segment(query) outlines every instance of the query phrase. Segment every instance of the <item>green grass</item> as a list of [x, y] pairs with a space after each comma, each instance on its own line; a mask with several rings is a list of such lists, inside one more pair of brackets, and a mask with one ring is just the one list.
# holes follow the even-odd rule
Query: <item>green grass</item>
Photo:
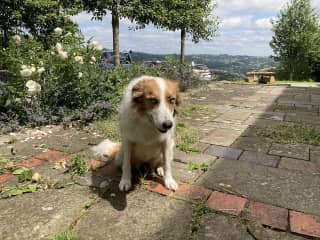
[[206, 116], [210, 115], [215, 112], [214, 109], [211, 108], [206, 105], [196, 104], [187, 104], [185, 105], [179, 109], [179, 117], [183, 118], [192, 115], [197, 115], [200, 117], [205, 115]]
[[76, 240], [77, 238], [75, 233], [70, 231], [66, 231], [66, 232], [59, 233], [55, 235], [52, 239], [53, 240]]
[[120, 141], [121, 139], [120, 133], [118, 125], [118, 115], [116, 114], [112, 114], [107, 118], [103, 120], [97, 121], [93, 123], [93, 129], [104, 135], [104, 137], [109, 139], [113, 141]]
[[277, 105], [272, 109], [275, 111], [288, 112], [290, 109], [290, 107], [285, 105]]
[[188, 164], [188, 170], [191, 171], [195, 171], [200, 170], [204, 172], [208, 171], [209, 167], [210, 166], [206, 163], [199, 164], [197, 163], [192, 163], [192, 162]]
[[84, 155], [76, 155], [75, 157], [71, 159], [71, 163], [70, 170], [72, 174], [83, 176], [87, 173], [88, 169], [86, 158]]
[[176, 147], [180, 150], [184, 152], [199, 152], [201, 151], [192, 146], [200, 141], [200, 133], [199, 129], [195, 128], [192, 127], [185, 123], [178, 123], [176, 129]]
[[258, 136], [268, 139], [274, 142], [281, 143], [293, 143], [291, 144], [300, 143], [314, 145], [320, 145], [320, 130], [314, 127], [309, 125], [295, 124], [285, 124], [281, 124], [269, 126], [266, 126], [258, 130]]

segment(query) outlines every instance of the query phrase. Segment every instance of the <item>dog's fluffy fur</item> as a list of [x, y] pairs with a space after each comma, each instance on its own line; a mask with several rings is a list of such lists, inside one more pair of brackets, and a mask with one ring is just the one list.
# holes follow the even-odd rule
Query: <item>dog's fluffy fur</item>
[[114, 143], [108, 140], [104, 141], [92, 149], [98, 155], [103, 155], [116, 162], [116, 164], [122, 167], [122, 175], [119, 187], [121, 191], [128, 191], [131, 187], [131, 171], [132, 167], [138, 167], [144, 163], [149, 164], [159, 175], [164, 177], [164, 183], [167, 188], [173, 190], [177, 190], [178, 186], [172, 175], [171, 166], [175, 144], [174, 139], [174, 133], [176, 109], [180, 103], [178, 83], [166, 79], [148, 76], [143, 76], [131, 81], [127, 88], [120, 107], [120, 130], [122, 139], [122, 143]]

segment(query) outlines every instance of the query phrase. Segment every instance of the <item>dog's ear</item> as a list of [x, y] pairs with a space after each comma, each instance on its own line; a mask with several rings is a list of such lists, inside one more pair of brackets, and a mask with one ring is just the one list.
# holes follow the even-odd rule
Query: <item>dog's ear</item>
[[180, 89], [179, 82], [177, 81], [171, 81], [173, 82], [175, 86], [176, 96], [176, 106], [179, 106], [181, 103]]
[[132, 100], [135, 102], [139, 101], [143, 96], [144, 93], [143, 90], [141, 82], [139, 83], [137, 83], [132, 89]]

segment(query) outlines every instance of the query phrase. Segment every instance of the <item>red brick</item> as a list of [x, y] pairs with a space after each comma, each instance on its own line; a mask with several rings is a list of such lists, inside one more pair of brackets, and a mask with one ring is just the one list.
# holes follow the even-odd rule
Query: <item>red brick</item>
[[246, 219], [259, 222], [262, 224], [273, 227], [274, 228], [282, 230], [286, 230], [288, 227], [288, 210], [286, 209], [274, 206], [256, 202], [250, 202], [249, 206], [246, 213]]
[[41, 160], [36, 158], [32, 158], [32, 159], [22, 161], [22, 162], [16, 164], [16, 168], [17, 167], [33, 168], [39, 166], [44, 162]]
[[320, 238], [320, 218], [316, 216], [305, 214], [300, 212], [290, 211], [290, 222], [291, 230], [292, 232], [304, 235], [309, 236]]
[[233, 195], [223, 193], [215, 191], [211, 195], [206, 204], [210, 208], [230, 214], [234, 215], [239, 216], [243, 210], [247, 201], [247, 199]]
[[144, 184], [144, 186], [147, 190], [158, 193], [162, 195], [168, 196], [169, 195], [173, 192], [172, 191], [168, 189], [162, 184], [157, 182], [151, 181], [146, 181]]
[[92, 159], [90, 160], [89, 161], [89, 166], [91, 170], [96, 170], [106, 165], [106, 162], [101, 161]]
[[62, 157], [63, 155], [63, 153], [59, 151], [53, 150], [49, 150], [49, 151], [38, 154], [33, 157], [41, 160], [55, 160]]
[[1, 174], [0, 177], [0, 184], [2, 184], [12, 179], [13, 177], [14, 179], [14, 175], [6, 173], [5, 174]]
[[176, 198], [187, 200], [195, 202], [202, 202], [206, 201], [211, 193], [211, 191], [205, 188], [199, 186], [187, 184], [181, 184], [176, 192], [174, 192], [172, 196]]

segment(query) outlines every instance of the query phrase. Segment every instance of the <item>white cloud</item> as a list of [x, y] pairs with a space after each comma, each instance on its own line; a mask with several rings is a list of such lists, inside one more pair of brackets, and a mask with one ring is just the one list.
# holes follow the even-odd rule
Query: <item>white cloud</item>
[[270, 30], [272, 27], [271, 20], [276, 18], [260, 18], [262, 19], [257, 19], [255, 22], [256, 27], [259, 29], [265, 29]]
[[231, 17], [228, 17], [221, 20], [221, 28], [226, 29], [244, 28], [247, 28], [251, 27], [252, 23], [252, 16], [235, 16]]

